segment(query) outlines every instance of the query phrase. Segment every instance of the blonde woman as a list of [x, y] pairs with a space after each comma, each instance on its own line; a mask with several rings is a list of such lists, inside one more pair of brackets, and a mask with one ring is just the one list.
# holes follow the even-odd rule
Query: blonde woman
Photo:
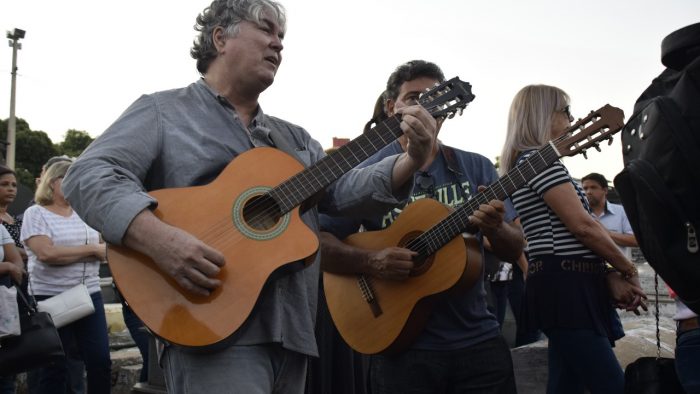
[[[636, 312], [638, 306], [645, 307], [642, 300], [644, 296], [634, 264], [625, 257], [604, 229], [593, 218], [583, 191], [572, 179], [564, 165], [557, 161], [513, 194], [512, 201], [518, 213], [527, 239], [528, 265], [525, 322], [529, 329], [542, 329], [549, 339], [549, 364], [548, 393], [583, 393], [586, 388], [592, 393], [622, 393], [624, 384], [623, 372], [612, 350], [613, 342], [624, 334], [613, 318], [612, 302]], [[513, 100], [509, 115], [506, 142], [501, 155], [501, 172], [505, 173], [543, 146], [550, 140], [563, 135], [573, 120], [569, 108], [569, 96], [559, 88], [543, 85], [530, 85], [519, 91]], [[614, 267], [612, 271], [606, 269], [606, 261]]]
[[[95, 309], [94, 313], [60, 328], [59, 333], [64, 344], [76, 343], [87, 369], [87, 388], [90, 393], [109, 393], [111, 388], [111, 365], [104, 307], [99, 287], [99, 265], [105, 258], [106, 248], [98, 233], [81, 220], [64, 197], [61, 187], [62, 181], [71, 163], [63, 161], [55, 163], [47, 168], [38, 185], [35, 197], [36, 204], [25, 211], [21, 237], [27, 248], [30, 289], [38, 301], [63, 292], [84, 281], [91, 295]], [[68, 372], [65, 362], [39, 370], [39, 393], [65, 393]]]

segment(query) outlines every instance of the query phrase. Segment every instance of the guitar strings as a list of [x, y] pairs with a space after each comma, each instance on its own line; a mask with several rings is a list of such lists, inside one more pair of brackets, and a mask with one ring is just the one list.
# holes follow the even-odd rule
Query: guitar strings
[[[467, 105], [473, 98], [470, 93], [463, 96], [459, 95], [448, 95], [447, 93], [452, 91], [458, 78], [453, 79], [433, 88], [420, 97], [419, 102], [422, 106], [432, 114], [436, 108], [446, 107], [450, 104], [449, 108], [442, 108], [445, 113], [452, 117], [457, 110]], [[394, 135], [387, 141], [378, 133], [383, 127], [388, 129], [388, 122], [393, 119], [398, 121], [398, 116], [394, 116], [386, 120], [372, 130], [377, 130], [377, 132], [369, 133], [368, 140], [372, 144], [373, 152], [377, 151], [399, 137], [402, 134]], [[281, 193], [276, 193], [279, 199], [287, 200], [287, 207], [280, 213], [285, 214], [295, 206], [301, 203], [313, 194], [307, 192], [307, 196], [300, 201], [290, 201]], [[302, 179], [302, 189], [319, 190], [319, 188], [310, 188], [312, 180], [320, 186], [324, 185], [311, 173], [312, 179]], [[325, 186], [336, 180], [344, 173], [350, 170], [354, 167], [344, 158], [346, 166], [334, 179], [330, 180], [326, 179]], [[274, 214], [274, 207], [253, 218], [255, 220]], [[293, 183], [287, 181], [267, 193], [268, 196], [285, 187]], [[381, 140], [381, 144], [376, 145], [370, 139], [378, 136]], [[330, 155], [323, 158], [320, 162], [321, 165], [328, 161], [333, 161], [325, 159], [333, 155]], [[314, 171], [303, 171], [298, 178], [303, 178], [304, 175]], [[396, 124], [397, 131], [391, 130], [394, 134], [400, 131], [400, 124]], [[368, 158], [371, 154], [363, 150], [364, 158]], [[312, 169], [319, 168], [318, 164], [312, 167]], [[321, 174], [325, 179], [325, 173], [321, 170]], [[465, 93], [469, 90], [462, 87]], [[465, 98], [469, 98], [469, 100], [465, 102]], [[340, 151], [345, 147], [342, 147], [338, 150]], [[356, 164], [360, 164], [358, 159]], [[361, 137], [355, 140], [361, 140]], [[255, 203], [253, 201], [251, 208]], [[351, 150], [347, 149], [354, 154]]]
[[[505, 175], [458, 207], [444, 219], [427, 230], [407, 244], [408, 248], [422, 255], [428, 256], [433, 254], [442, 247], [464, 231], [470, 224], [468, 218], [478, 209], [481, 204], [485, 204], [494, 199], [503, 201], [508, 197], [530, 178], [546, 167], [558, 157], [555, 151], [549, 145], [542, 148], [518, 166], [512, 169]], [[533, 161], [541, 161], [539, 170], [533, 165]]]
[[[425, 231], [418, 237], [408, 242], [407, 248], [427, 257], [433, 254], [461, 233], [469, 224], [468, 218], [477, 210], [480, 204], [487, 204], [491, 199], [505, 200], [521, 186], [564, 154], [558, 153], [554, 145], [560, 145], [562, 141], [571, 138], [571, 134], [577, 129], [583, 129], [584, 125], [592, 120], [598, 120], [594, 112], [586, 118], [580, 120], [562, 135], [541, 148], [522, 163], [512, 169], [506, 174], [480, 192], [475, 195], [441, 221]], [[573, 153], [579, 153], [582, 149], [576, 141], [569, 151]], [[587, 135], [588, 143], [595, 142], [590, 136], [598, 131], [594, 130]]]
[[[463, 233], [469, 224], [468, 218], [478, 209], [480, 204], [487, 204], [492, 199], [505, 200], [523, 184], [552, 163], [560, 157], [552, 145], [547, 144], [499, 179], [458, 207], [445, 218], [428, 229], [416, 238], [408, 242], [405, 247], [426, 257], [431, 256], [456, 237]], [[373, 298], [377, 297], [377, 289], [373, 286], [378, 278], [361, 274], [362, 279], [368, 284]], [[539, 165], [545, 168], [537, 168], [532, 163], [536, 161], [540, 161]], [[565, 135], [553, 141], [559, 141], [567, 137]], [[499, 187], [501, 193], [496, 192]], [[411, 228], [410, 223], [407, 227]]]
[[[359, 137], [357, 143], [362, 154], [357, 154], [350, 149], [339, 150], [334, 153], [323, 158], [307, 171], [298, 173], [261, 196], [268, 199], [261, 198], [250, 203], [247, 208], [257, 213], [249, 218], [251, 222], [256, 222], [262, 219], [277, 215], [280, 211], [286, 211], [282, 215], [286, 214], [298, 204], [290, 203], [290, 199], [285, 197], [285, 194], [294, 193], [299, 194], [308, 193], [313, 183], [319, 184], [323, 182], [320, 178], [313, 174], [314, 170], [323, 174], [324, 170], [319, 168], [324, 167], [333, 172], [330, 166], [342, 169], [342, 165], [349, 169], [355, 167], [350, 163], [350, 159], [360, 160], [363, 155], [368, 157], [373, 149], [377, 151], [395, 139], [388, 140], [380, 133], [396, 133], [396, 130], [391, 128], [388, 123], [383, 123], [373, 129], [373, 133], [365, 134]], [[206, 239], [210, 238], [215, 241], [221, 239], [233, 225], [229, 218], [220, 220], [202, 233], [202, 238]], [[325, 174], [323, 180], [327, 183], [331, 183]], [[269, 201], [273, 202], [271, 207], [264, 207], [263, 203], [270, 205]], [[234, 241], [245, 235], [238, 233]], [[336, 159], [338, 156], [343, 161], [339, 163]], [[349, 151], [351, 155], [343, 154]]]
[[[503, 200], [512, 194], [523, 184], [560, 157], [567, 156], [577, 153], [583, 153], [589, 146], [596, 146], [599, 141], [604, 138], [611, 138], [613, 131], [609, 124], [603, 124], [591, 130], [592, 126], [587, 127], [584, 135], [586, 142], [581, 144], [574, 135], [577, 129], [584, 131], [584, 127], [588, 122], [597, 123], [601, 118], [601, 114], [592, 112], [588, 117], [581, 119], [561, 136], [551, 141], [495, 182], [460, 206], [447, 217], [424, 232], [418, 237], [410, 241], [406, 247], [423, 255], [429, 256], [436, 252], [443, 246], [459, 235], [461, 231], [455, 231], [454, 228], [463, 229], [468, 221], [468, 217], [477, 209], [479, 204], [486, 203], [490, 200], [496, 198]], [[357, 283], [366, 302], [377, 302], [378, 297], [381, 298], [382, 287], [377, 288], [375, 285], [379, 278], [360, 274], [357, 278]], [[563, 145], [562, 141], [572, 139]], [[600, 136], [592, 138], [598, 132]], [[497, 193], [499, 186], [501, 194]], [[403, 226], [411, 228], [410, 224]], [[538, 169], [539, 165], [545, 167]], [[620, 122], [618, 129], [622, 127]]]
[[[276, 216], [280, 211], [284, 211], [272, 227], [276, 226], [280, 218], [306, 199], [296, 202], [285, 196], [284, 190], [292, 189], [291, 194], [305, 194], [309, 196], [314, 193], [309, 190], [318, 190], [320, 185], [333, 183], [340, 175], [335, 174], [331, 166], [341, 170], [341, 175], [355, 167], [349, 159], [355, 158], [356, 163], [363, 155], [365, 159], [393, 141], [401, 135], [400, 124], [398, 115], [386, 120], [372, 129], [372, 132], [361, 135], [355, 141], [362, 153], [359, 158], [349, 147], [343, 150], [349, 143], [332, 154], [324, 157], [307, 170], [298, 173], [261, 196], [265, 197], [251, 202], [247, 207], [253, 212], [259, 212], [250, 217], [250, 222], [256, 223], [268, 218]], [[230, 218], [219, 220], [200, 234], [200, 239], [214, 246], [223, 240], [236, 243], [246, 236], [239, 231], [235, 231], [232, 238], [226, 238], [228, 231], [231, 227], [235, 228]], [[322, 166], [334, 175], [336, 179], [328, 179], [325, 175]], [[439, 105], [424, 106], [431, 114]], [[387, 140], [381, 133], [392, 132], [391, 138]], [[351, 153], [352, 157], [344, 156], [345, 151]], [[341, 158], [342, 162], [334, 161], [336, 156]], [[319, 172], [323, 179], [318, 176], [313, 172]], [[265, 208], [263, 204], [273, 205]], [[365, 147], [361, 144], [366, 141]], [[396, 124], [391, 124], [392, 119]], [[273, 203], [269, 204], [271, 198]]]
[[[441, 226], [431, 229], [434, 236], [425, 236], [414, 241], [413, 248], [416, 248], [419, 253], [433, 253], [441, 246], [440, 243], [445, 241], [443, 239], [453, 232], [452, 228], [456, 226], [466, 227], [468, 223], [468, 216], [479, 207], [472, 207], [471, 204], [482, 203], [488, 203], [488, 199], [485, 198], [486, 194], [490, 192], [494, 198], [499, 196], [489, 187], [484, 192], [477, 194], [475, 200], [467, 206], [472, 209], [467, 213], [466, 209], [458, 211], [457, 215], [451, 215]], [[246, 235], [234, 231], [233, 237], [226, 238], [228, 230], [231, 227], [230, 220], [222, 220], [204, 232], [203, 237], [204, 239], [212, 238], [207, 242], [215, 246], [218, 241], [225, 239], [236, 243]], [[257, 220], [277, 213], [277, 206], [264, 209], [256, 216], [254, 215], [252, 219]], [[313, 178], [310, 179], [298, 176], [304, 172], [294, 175], [300, 179], [301, 188], [305, 189], [311, 186], [311, 182], [319, 182], [318, 178], [311, 174]], [[382, 137], [375, 133], [367, 137], [374, 138], [375, 142], [369, 141], [373, 148], [377, 149], [374, 144], [380, 142], [375, 139]], [[289, 180], [274, 188], [264, 195], [269, 196], [285, 184], [290, 184]], [[251, 207], [259, 208], [258, 205], [263, 203], [255, 201], [251, 203]], [[347, 158], [339, 155], [344, 160], [347, 167], [352, 167]], [[565, 134], [552, 142], [556, 142], [568, 137], [568, 133]], [[376, 127], [388, 127], [384, 122]], [[322, 160], [328, 159], [332, 154], [323, 158]], [[380, 139], [382, 143], [387, 144], [384, 139]], [[512, 181], [510, 176], [504, 179]], [[503, 189], [503, 184], [498, 183]], [[578, 126], [581, 120], [574, 126]], [[277, 196], [283, 199], [283, 196]], [[430, 108], [432, 111], [435, 107]], [[572, 126], [572, 130], [576, 128]], [[521, 178], [524, 175], [520, 174]]]

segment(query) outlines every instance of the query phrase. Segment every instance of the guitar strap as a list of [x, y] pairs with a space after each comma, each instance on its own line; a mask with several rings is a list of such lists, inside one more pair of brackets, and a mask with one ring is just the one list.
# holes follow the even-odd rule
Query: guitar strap
[[462, 185], [466, 180], [463, 173], [461, 172], [456, 160], [456, 156], [454, 150], [450, 147], [440, 143], [441, 152], [447, 164], [448, 169], [453, 176], [456, 180], [458, 185], [458, 189], [465, 203], [469, 199]]
[[[283, 151], [291, 156], [301, 163], [306, 168], [306, 164], [300, 159], [296, 152], [297, 151], [281, 133], [275, 129], [270, 129], [269, 136], [275, 147]], [[302, 203], [300, 207], [300, 212], [302, 213], [315, 206], [323, 197], [325, 193], [324, 189]]]
[[296, 153], [296, 150], [278, 130], [273, 128], [268, 130], [270, 139], [276, 148], [281, 150], [294, 158], [301, 163], [306, 167], [306, 166]]
[[[463, 183], [468, 181], [465, 175], [457, 164], [456, 155], [452, 147], [441, 144], [440, 146], [442, 154], [446, 161], [449, 172], [450, 171], [457, 181], [459, 191], [465, 203], [469, 198], [469, 197], [463, 187]], [[484, 270], [484, 274], [483, 278], [490, 287], [490, 282], [500, 268], [500, 259], [492, 252], [483, 248]], [[486, 297], [491, 297], [490, 292]]]

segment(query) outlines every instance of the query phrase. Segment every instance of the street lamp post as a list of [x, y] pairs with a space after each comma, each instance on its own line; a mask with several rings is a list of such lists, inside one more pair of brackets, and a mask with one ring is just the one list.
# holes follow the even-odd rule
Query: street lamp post
[[16, 85], [17, 64], [17, 51], [22, 48], [19, 40], [25, 37], [25, 31], [21, 29], [15, 28], [12, 32], [8, 31], [7, 35], [9, 46], [13, 48], [12, 63], [11, 76], [12, 74], [11, 85], [10, 112], [10, 117], [8, 122], [7, 139], [7, 147], [6, 162], [7, 166], [14, 170], [15, 166], [16, 128], [15, 107]]

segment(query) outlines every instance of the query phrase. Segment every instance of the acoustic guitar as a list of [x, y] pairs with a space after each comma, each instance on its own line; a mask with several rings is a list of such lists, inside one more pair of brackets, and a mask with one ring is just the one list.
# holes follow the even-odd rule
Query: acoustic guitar
[[[296, 158], [277, 149], [266, 147], [252, 149], [236, 157], [213, 182], [208, 185], [158, 190], [149, 193], [159, 202], [154, 214], [164, 222], [185, 230], [224, 254], [227, 262], [217, 277], [223, 284], [208, 296], [193, 295], [183, 289], [147, 256], [122, 246], [108, 245], [108, 263], [119, 291], [136, 314], [155, 335], [171, 343], [191, 347], [215, 346], [234, 334], [250, 315], [264, 285], [273, 273], [285, 272], [294, 265], [310, 265], [319, 246], [317, 235], [301, 220], [299, 206], [383, 147], [402, 135], [400, 116], [393, 116], [306, 169]], [[434, 118], [452, 118], [474, 99], [470, 84], [456, 77], [427, 91], [420, 96], [419, 102]]]
[[464, 237], [463, 233], [470, 227], [468, 217], [482, 205], [494, 199], [504, 200], [529, 180], [544, 170], [560, 157], [583, 153], [592, 146], [599, 150], [599, 142], [606, 139], [612, 144], [612, 135], [624, 126], [624, 114], [620, 109], [606, 105], [574, 124], [560, 137], [550, 142], [488, 187], [454, 210], [432, 199], [420, 199], [407, 206], [388, 229], [355, 233], [344, 240], [347, 244], [370, 250], [379, 250], [397, 245], [417, 252], [414, 269], [405, 281], [383, 280], [362, 275], [323, 273], [325, 295], [331, 316], [341, 336], [354, 350], [365, 354], [394, 353], [410, 345], [421, 331], [430, 315], [432, 305], [442, 296], [457, 294], [471, 287], [482, 274], [480, 246], [473, 237]]

